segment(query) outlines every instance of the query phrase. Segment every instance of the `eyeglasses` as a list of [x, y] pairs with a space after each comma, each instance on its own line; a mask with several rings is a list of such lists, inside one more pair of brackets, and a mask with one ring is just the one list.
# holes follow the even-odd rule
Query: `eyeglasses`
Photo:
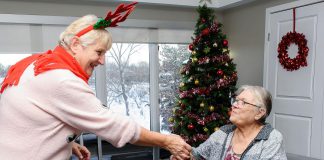
[[243, 105], [248, 104], [258, 108], [260, 108], [260, 106], [247, 102], [243, 100], [239, 99], [235, 97], [231, 98], [231, 103], [232, 105], [236, 104], [240, 106], [245, 106]]

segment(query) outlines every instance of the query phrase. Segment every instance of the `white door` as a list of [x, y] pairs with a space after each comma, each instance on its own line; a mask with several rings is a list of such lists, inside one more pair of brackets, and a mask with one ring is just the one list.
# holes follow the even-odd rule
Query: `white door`
[[[266, 35], [270, 37], [266, 39], [265, 46], [264, 84], [265, 87], [272, 93], [273, 99], [273, 109], [269, 118], [270, 123], [283, 134], [286, 152], [316, 158], [324, 159], [324, 135], [323, 122], [324, 64], [324, 2], [298, 6], [290, 5], [285, 5], [268, 9], [267, 12]], [[278, 52], [277, 53], [278, 44], [281, 40], [282, 36], [288, 32], [293, 30], [293, 7], [296, 7], [296, 31], [305, 35], [308, 42], [309, 50], [307, 60], [308, 65], [292, 72], [286, 70], [282, 67], [277, 58]], [[297, 55], [298, 47], [295, 45], [291, 45], [288, 50], [289, 56], [293, 58]]]

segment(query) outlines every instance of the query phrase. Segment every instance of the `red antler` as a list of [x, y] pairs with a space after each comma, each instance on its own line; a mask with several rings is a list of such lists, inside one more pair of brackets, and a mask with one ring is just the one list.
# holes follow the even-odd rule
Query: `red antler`
[[[135, 6], [136, 3], [137, 5], [137, 2], [134, 2], [128, 5], [122, 4], [119, 5], [113, 14], [111, 13], [113, 12], [109, 11], [105, 19], [107, 21], [111, 20], [111, 22], [109, 26], [112, 27], [118, 26], [117, 23], [125, 21], [128, 15], [134, 10]], [[121, 14], [122, 12], [127, 12], [122, 16]]]
[[[119, 5], [113, 14], [112, 13], [111, 11], [108, 12], [105, 19], [99, 19], [96, 24], [88, 26], [89, 27], [85, 28], [77, 33], [76, 36], [79, 37], [94, 29], [102, 29], [108, 27], [114, 27], [118, 26], [117, 23], [125, 21], [128, 16], [134, 9], [137, 2], [134, 2], [128, 5], [122, 4]], [[123, 15], [120, 14], [124, 12], [127, 12]]]

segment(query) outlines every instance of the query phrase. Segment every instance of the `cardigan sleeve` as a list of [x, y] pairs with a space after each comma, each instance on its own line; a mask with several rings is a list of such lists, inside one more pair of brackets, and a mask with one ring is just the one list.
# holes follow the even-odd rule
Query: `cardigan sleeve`
[[211, 139], [210, 138], [208, 139], [203, 143], [201, 144], [196, 148], [194, 146], [192, 149], [192, 154], [195, 160], [203, 160], [208, 158], [209, 156], [210, 158], [211, 147], [213, 145]]
[[224, 146], [225, 145], [224, 142], [226, 136], [223, 131], [219, 130], [215, 132], [208, 138], [208, 139], [197, 147], [192, 149], [192, 154], [195, 160], [201, 160], [213, 158], [214, 159], [219, 159], [221, 158], [221, 154]]
[[64, 123], [73, 127], [81, 131], [86, 131], [94, 133], [102, 138], [106, 140], [116, 147], [121, 147], [129, 142], [133, 143], [137, 141], [139, 137], [141, 127], [136, 123], [130, 119], [128, 117], [116, 114], [103, 107], [99, 99], [97, 99], [94, 93], [91, 89], [86, 83], [79, 79], [75, 78], [76, 79], [66, 79], [59, 82], [55, 88], [51, 93], [48, 101], [49, 105], [44, 109]]

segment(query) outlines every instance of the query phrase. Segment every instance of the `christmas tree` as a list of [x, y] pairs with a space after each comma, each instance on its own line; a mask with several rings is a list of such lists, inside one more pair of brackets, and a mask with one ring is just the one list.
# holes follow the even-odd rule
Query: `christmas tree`
[[216, 22], [213, 10], [208, 8], [206, 4], [197, 8], [199, 16], [194, 33], [195, 37], [192, 37], [192, 43], [188, 46], [191, 53], [189, 60], [184, 64], [180, 71], [181, 76], [181, 81], [179, 85], [179, 94], [176, 105], [173, 109], [173, 116], [169, 120], [172, 124], [172, 132], [182, 136], [191, 146], [197, 146], [208, 138], [210, 134], [217, 130], [222, 126], [229, 123], [229, 110], [231, 106], [230, 99], [236, 89], [237, 76], [236, 67], [229, 55], [228, 42], [221, 29], [222, 25], [223, 24]]

